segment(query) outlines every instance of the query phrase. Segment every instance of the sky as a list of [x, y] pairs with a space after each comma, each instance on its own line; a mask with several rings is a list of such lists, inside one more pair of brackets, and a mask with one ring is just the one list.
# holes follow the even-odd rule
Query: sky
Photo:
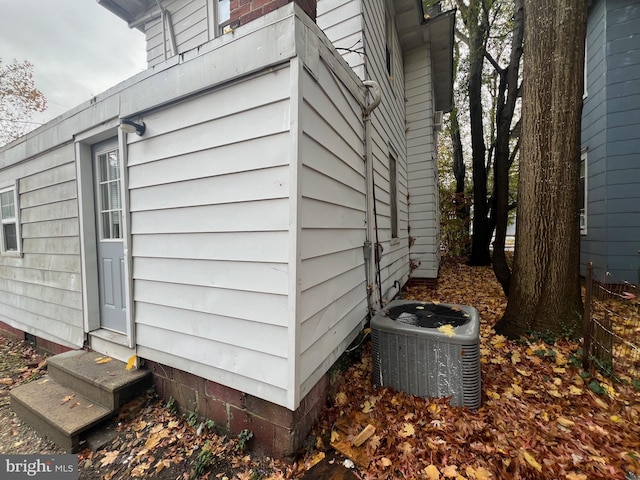
[[131, 30], [124, 21], [93, 0], [0, 0], [0, 57], [5, 65], [15, 59], [21, 62], [26, 60], [33, 64], [33, 74], [36, 87], [45, 95], [48, 103], [47, 112], [33, 115], [32, 120], [43, 123], [86, 101], [122, 81], [146, 69], [145, 36], [137, 29]]

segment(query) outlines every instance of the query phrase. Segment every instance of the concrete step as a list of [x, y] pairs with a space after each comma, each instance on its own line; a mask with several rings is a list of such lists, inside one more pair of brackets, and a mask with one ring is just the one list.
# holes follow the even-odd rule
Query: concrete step
[[69, 351], [49, 358], [47, 362], [49, 375], [58, 383], [78, 392], [93, 402], [104, 406], [114, 411], [128, 401], [142, 394], [152, 382], [149, 370], [126, 370], [124, 363], [97, 353], [81, 350], [76, 351]]
[[86, 398], [75, 391], [59, 384], [52, 380], [48, 375], [33, 382], [27, 383], [15, 388], [11, 392], [11, 407], [21, 420], [29, 425], [70, 453], [79, 451], [81, 435], [113, 415], [113, 410]]

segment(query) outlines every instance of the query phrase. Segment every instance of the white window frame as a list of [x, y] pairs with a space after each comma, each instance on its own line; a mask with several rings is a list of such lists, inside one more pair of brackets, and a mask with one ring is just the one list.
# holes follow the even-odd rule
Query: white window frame
[[[22, 241], [20, 225], [19, 187], [19, 184], [17, 180], [14, 185], [0, 189], [0, 194], [8, 192], [13, 192], [14, 204], [14, 216], [10, 218], [6, 219], [2, 217], [1, 204], [1, 197], [0, 200], [0, 221], [2, 225], [0, 229], [0, 254], [4, 256], [12, 256], [17, 257], [22, 256]], [[7, 250], [4, 231], [5, 231], [4, 225], [8, 224], [15, 224], [16, 234], [16, 250]]]
[[231, 26], [231, 17], [223, 22], [220, 22], [220, 0], [207, 0], [207, 3], [209, 15], [209, 32], [210, 30], [209, 39], [216, 38], [225, 34], [225, 29]]
[[[588, 152], [585, 148], [581, 153], [580, 160], [580, 185], [584, 184], [583, 197], [580, 201], [585, 205], [579, 209], [579, 226], [581, 235], [587, 235], [587, 226], [588, 192]], [[582, 171], [582, 167], [584, 164], [584, 174]]]

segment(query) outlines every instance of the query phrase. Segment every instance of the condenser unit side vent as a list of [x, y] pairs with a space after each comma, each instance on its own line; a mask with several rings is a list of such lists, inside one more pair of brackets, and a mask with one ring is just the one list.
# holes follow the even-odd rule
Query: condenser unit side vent
[[[415, 395], [423, 397], [451, 397], [451, 404], [455, 406], [464, 406], [474, 409], [480, 406], [481, 397], [479, 327], [477, 311], [473, 307], [449, 305], [456, 311], [462, 311], [469, 319], [468, 323], [454, 328], [451, 336], [436, 328], [426, 328], [396, 321], [387, 317], [382, 311], [372, 319], [373, 370], [373, 383], [378, 386], [386, 386]], [[395, 301], [387, 305], [386, 312], [403, 305], [415, 304], [415, 302]], [[441, 304], [439, 308], [449, 306]]]

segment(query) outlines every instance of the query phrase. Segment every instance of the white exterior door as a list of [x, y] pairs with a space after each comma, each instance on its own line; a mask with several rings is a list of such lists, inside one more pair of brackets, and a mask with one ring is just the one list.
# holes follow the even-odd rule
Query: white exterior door
[[98, 279], [100, 294], [100, 327], [106, 329], [126, 334], [125, 272], [124, 263], [124, 252], [122, 220], [121, 183], [121, 166], [117, 140], [113, 139], [96, 145], [93, 150], [93, 168], [95, 184], [96, 230], [98, 270]]

